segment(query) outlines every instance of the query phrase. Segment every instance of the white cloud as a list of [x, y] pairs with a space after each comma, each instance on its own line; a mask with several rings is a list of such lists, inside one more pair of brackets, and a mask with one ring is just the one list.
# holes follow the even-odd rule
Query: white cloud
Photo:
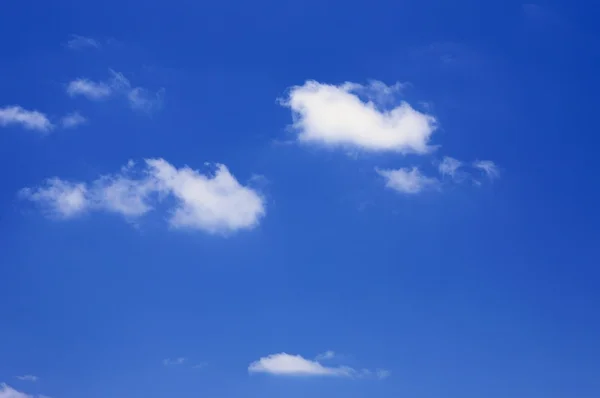
[[0, 398], [33, 398], [32, 396], [16, 390], [4, 383], [0, 383]]
[[357, 148], [372, 151], [394, 151], [402, 153], [414, 153], [423, 154], [432, 150], [428, 143], [431, 135], [436, 127], [436, 121], [434, 117], [420, 112], [412, 108], [408, 103], [403, 101], [391, 109], [385, 109], [385, 100], [402, 86], [398, 85], [389, 87], [380, 82], [373, 82], [367, 86], [354, 83], [346, 83], [338, 86], [320, 83], [315, 81], [307, 81], [304, 85], [292, 87], [286, 99], [281, 100], [281, 104], [291, 109], [294, 120], [292, 127], [297, 133], [299, 142], [316, 143], [328, 146], [341, 146]]
[[412, 168], [407, 168], [384, 170], [376, 169], [377, 173], [384, 177], [387, 187], [402, 193], [409, 194], [416, 194], [426, 189], [437, 187], [439, 183], [437, 179], [424, 176], [416, 166]]
[[24, 375], [22, 376], [16, 376], [16, 378], [22, 381], [29, 381], [34, 382], [38, 381], [38, 377], [34, 375]]
[[47, 132], [53, 129], [54, 127], [46, 115], [37, 111], [30, 111], [18, 106], [7, 106], [0, 109], [0, 126], [20, 125], [26, 129], [30, 130], [34, 130], [42, 132]]
[[100, 44], [95, 40], [91, 38], [83, 36], [76, 35], [72, 35], [70, 40], [66, 44], [67, 47], [71, 49], [76, 50], [87, 48], [99, 48]]
[[63, 128], [74, 128], [81, 125], [86, 123], [87, 119], [79, 113], [78, 112], [74, 112], [64, 116], [61, 120], [61, 124]]
[[93, 100], [98, 100], [106, 98], [112, 95], [120, 95], [126, 99], [131, 109], [141, 111], [150, 112], [159, 109], [162, 105], [164, 94], [164, 88], [154, 92], [142, 87], [133, 87], [128, 79], [121, 73], [110, 69], [110, 78], [104, 82], [96, 82], [82, 78], [71, 81], [67, 87], [67, 93], [71, 96], [81, 95]]
[[306, 359], [299, 355], [292, 355], [285, 353], [280, 353], [264, 357], [250, 364], [248, 370], [251, 373], [267, 373], [277, 375], [315, 376], [344, 376], [348, 377], [352, 375], [354, 369], [343, 367], [328, 367], [324, 366], [318, 362]]
[[329, 350], [325, 352], [317, 355], [315, 358], [316, 361], [328, 360], [333, 359], [336, 355], [334, 351]]
[[87, 196], [87, 189], [84, 183], [72, 183], [61, 180], [57, 178], [50, 178], [43, 185], [35, 189], [25, 188], [19, 192], [20, 197], [39, 204], [50, 217], [68, 219], [85, 212], [89, 206]]
[[473, 163], [473, 167], [477, 168], [477, 169], [481, 170], [491, 179], [499, 177], [500, 173], [499, 169], [496, 164], [492, 161], [486, 160], [478, 160]]
[[168, 358], [163, 360], [163, 364], [166, 366], [181, 365], [186, 361], [186, 358], [182, 357], [178, 357], [180, 358], [172, 358], [174, 359]]
[[[339, 147], [354, 155], [361, 151], [382, 152], [394, 152], [404, 154], [428, 155], [437, 147], [429, 142], [438, 125], [434, 116], [415, 109], [407, 101], [398, 101], [398, 95], [407, 84], [398, 83], [389, 86], [379, 81], [371, 81], [367, 84], [347, 82], [339, 85], [327, 84], [310, 80], [301, 85], [291, 87], [285, 98], [278, 100], [281, 105], [291, 110], [293, 121], [291, 129], [296, 135], [296, 142], [318, 144], [328, 147]], [[416, 167], [393, 170], [376, 169], [379, 174], [385, 178], [387, 187], [406, 194], [415, 194], [427, 189], [440, 188], [443, 184], [458, 183], [472, 179], [468, 170], [470, 165], [448, 156], [435, 163], [442, 178], [427, 177]], [[472, 166], [483, 171], [491, 178], [499, 176], [498, 168], [490, 161], [474, 162]]]
[[83, 213], [87, 210], [96, 210], [117, 213], [129, 219], [137, 218], [153, 210], [155, 204], [168, 197], [173, 199], [170, 210], [169, 224], [175, 228], [197, 229], [216, 234], [225, 234], [242, 229], [250, 229], [256, 226], [265, 214], [265, 201], [258, 192], [240, 184], [224, 165], [217, 165], [214, 175], [205, 175], [188, 167], [177, 168], [163, 159], [146, 159], [143, 168], [136, 169], [134, 163], [130, 162], [117, 174], [102, 176], [90, 183], [73, 183], [54, 178], [37, 188], [26, 188], [21, 191], [21, 197], [39, 204], [49, 211], [49, 215], [61, 218], [69, 218]]
[[253, 190], [240, 184], [224, 165], [217, 165], [217, 170], [212, 178], [201, 174], [187, 167], [177, 169], [162, 159], [153, 159], [147, 161], [150, 171], [156, 178], [160, 191], [171, 193], [176, 199], [178, 203], [174, 209], [170, 222], [173, 227], [180, 227], [201, 229], [215, 233], [222, 231], [233, 231], [244, 228], [251, 228], [257, 225], [260, 219], [265, 213], [263, 198]]
[[279, 353], [263, 357], [256, 361], [251, 363], [248, 368], [249, 373], [264, 373], [281, 376], [318, 376], [341, 377], [358, 378], [369, 377], [374, 375], [380, 379], [387, 377], [390, 373], [385, 374], [387, 371], [379, 369], [374, 372], [367, 369], [362, 369], [358, 370], [351, 367], [345, 366], [329, 367], [322, 364], [317, 360], [312, 360], [306, 359], [299, 355], [292, 355], [285, 353]]
[[84, 96], [91, 100], [98, 100], [106, 98], [112, 94], [112, 88], [105, 83], [101, 82], [94, 82], [87, 79], [80, 78], [70, 82], [67, 87], [67, 93], [72, 97], [80, 95]]
[[458, 175], [457, 173], [459, 168], [462, 166], [462, 162], [458, 160], [451, 157], [445, 156], [438, 166], [439, 173], [443, 176], [448, 176], [455, 179]]

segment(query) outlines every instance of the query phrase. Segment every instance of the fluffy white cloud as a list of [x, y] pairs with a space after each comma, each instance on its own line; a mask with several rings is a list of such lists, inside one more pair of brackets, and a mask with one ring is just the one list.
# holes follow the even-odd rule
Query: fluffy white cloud
[[439, 173], [443, 176], [448, 176], [452, 178], [457, 177], [457, 173], [458, 169], [462, 166], [462, 162], [454, 158], [446, 156], [441, 161], [438, 166]]
[[137, 218], [154, 209], [154, 204], [168, 197], [173, 199], [169, 221], [171, 226], [177, 228], [197, 229], [216, 234], [233, 232], [242, 229], [250, 229], [256, 226], [265, 214], [265, 205], [263, 197], [254, 189], [240, 184], [224, 165], [217, 165], [214, 175], [205, 175], [188, 167], [177, 168], [163, 159], [147, 159], [141, 169], [136, 169], [134, 163], [130, 162], [116, 174], [102, 176], [90, 183], [73, 183], [54, 178], [37, 188], [26, 188], [21, 191], [21, 197], [28, 199], [44, 207], [50, 215], [62, 218], [69, 218], [83, 213], [87, 210], [99, 210], [120, 214], [129, 219]]
[[0, 109], [0, 126], [19, 125], [29, 130], [34, 130], [42, 132], [47, 132], [53, 129], [54, 127], [46, 115], [38, 111], [33, 111], [27, 110], [19, 106], [7, 106]]
[[434, 117], [415, 110], [406, 102], [402, 101], [396, 106], [387, 110], [384, 103], [400, 86], [387, 86], [380, 82], [373, 82], [367, 86], [354, 83], [346, 83], [338, 86], [320, 83], [315, 81], [307, 81], [304, 85], [291, 87], [287, 98], [281, 100], [281, 104], [291, 109], [294, 120], [292, 127], [297, 133], [298, 141], [325, 145], [352, 147], [372, 151], [391, 151], [423, 154], [429, 152], [431, 148], [428, 144], [431, 135], [436, 127], [436, 121]]
[[187, 167], [177, 169], [162, 159], [153, 159], [147, 161], [151, 174], [155, 176], [160, 192], [170, 192], [177, 200], [177, 204], [173, 212], [170, 222], [175, 227], [182, 227], [203, 229], [210, 232], [229, 231], [245, 228], [254, 227], [265, 212], [263, 198], [253, 190], [240, 184], [224, 165], [217, 165], [217, 170], [212, 178], [201, 174]]
[[475, 161], [472, 166], [480, 170], [481, 170], [491, 179], [499, 177], [500, 173], [499, 169], [496, 164], [492, 161], [486, 160], [482, 160], [478, 161]]
[[186, 361], [186, 358], [182, 357], [178, 357], [180, 358], [168, 358], [163, 360], [163, 364], [166, 366], [181, 365]]
[[29, 381], [34, 382], [38, 381], [38, 377], [34, 375], [24, 375], [22, 376], [16, 376], [17, 379], [24, 381]]
[[65, 44], [69, 49], [76, 50], [87, 48], [99, 48], [100, 44], [95, 40], [91, 38], [77, 35], [72, 35], [70, 40]]
[[386, 187], [402, 193], [409, 194], [416, 194], [426, 189], [438, 187], [439, 182], [437, 179], [428, 177], [422, 174], [416, 166], [412, 168], [407, 168], [384, 170], [376, 169], [377, 173], [386, 179]]
[[78, 112], [74, 112], [64, 116], [61, 120], [61, 124], [63, 128], [74, 128], [87, 122], [87, 119], [79, 113]]
[[163, 89], [153, 92], [141, 87], [133, 87], [128, 79], [122, 73], [109, 69], [110, 77], [107, 81], [101, 82], [96, 82], [82, 78], [71, 81], [67, 87], [67, 93], [71, 96], [81, 95], [93, 100], [97, 100], [104, 99], [112, 95], [119, 95], [125, 98], [128, 102], [130, 107], [135, 110], [139, 110], [149, 112], [159, 109], [162, 105], [164, 93]]
[[32, 396], [16, 390], [4, 383], [0, 383], [0, 398], [32, 398]]
[[[380, 379], [385, 378], [390, 375], [388, 371], [380, 369], [373, 371], [366, 369], [359, 370], [346, 366], [329, 367], [322, 364], [317, 360], [310, 360], [298, 355], [292, 355], [285, 353], [279, 353], [263, 357], [249, 365], [248, 370], [251, 373], [265, 373], [282, 376], [319, 376], [342, 377], [359, 378], [375, 376]], [[327, 353], [333, 353], [331, 350]]]

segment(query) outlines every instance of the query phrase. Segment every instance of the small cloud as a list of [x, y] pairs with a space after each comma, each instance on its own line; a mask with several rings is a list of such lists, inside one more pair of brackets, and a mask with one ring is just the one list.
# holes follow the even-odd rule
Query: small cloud
[[92, 38], [87, 37], [78, 35], [72, 35], [70, 40], [66, 43], [66, 47], [73, 50], [78, 50], [86, 48], [96, 48], [96, 49], [100, 48], [100, 44]]
[[462, 162], [458, 160], [451, 157], [445, 156], [438, 166], [439, 173], [443, 176], [448, 176], [453, 179], [457, 177], [457, 173], [458, 169], [462, 166]]
[[292, 355], [285, 353], [280, 353], [264, 357], [250, 364], [248, 370], [251, 373], [267, 373], [275, 375], [310, 376], [351, 376], [353, 369], [344, 367], [328, 367], [324, 366], [318, 362], [306, 359], [299, 355]]
[[61, 124], [63, 128], [74, 128], [81, 125], [86, 123], [87, 119], [79, 113], [77, 112], [73, 112], [63, 117], [61, 121]]
[[168, 358], [163, 360], [163, 364], [166, 366], [182, 365], [186, 360], [186, 358], [182, 357], [178, 357], [180, 358], [172, 358], [174, 359]]
[[67, 93], [72, 97], [80, 95], [85, 97], [91, 100], [100, 100], [106, 98], [112, 94], [112, 88], [105, 83], [101, 82], [94, 82], [87, 79], [80, 78], [72, 81], [68, 84], [67, 89]]
[[34, 382], [38, 381], [39, 378], [37, 376], [31, 375], [25, 375], [21, 376], [16, 376], [16, 378], [22, 381], [27, 381]]
[[160, 109], [162, 107], [164, 95], [164, 88], [154, 92], [142, 87], [132, 87], [130, 82], [122, 73], [109, 69], [111, 77], [106, 81], [96, 82], [83, 78], [76, 79], [70, 82], [67, 87], [67, 93], [72, 97], [80, 95], [86, 97], [91, 100], [100, 100], [115, 95], [125, 97], [131, 109], [139, 111], [150, 112]]
[[488, 178], [493, 179], [497, 178], [501, 175], [499, 169], [493, 161], [485, 160], [478, 161], [480, 160], [473, 162], [473, 167], [482, 171], [486, 174]]
[[334, 377], [363, 378], [372, 376], [378, 373], [365, 369], [358, 370], [347, 366], [328, 367], [322, 364], [319, 361], [306, 359], [299, 355], [292, 355], [285, 353], [280, 353], [263, 357], [256, 361], [251, 363], [248, 368], [249, 373], [265, 373], [278, 376], [317, 376]]
[[426, 189], [434, 188], [438, 187], [439, 183], [437, 179], [424, 176], [416, 166], [412, 168], [403, 168], [395, 170], [386, 170], [376, 169], [376, 172], [384, 178], [386, 182], [386, 187], [405, 194], [416, 194]]
[[50, 132], [54, 127], [46, 115], [38, 111], [33, 111], [27, 110], [19, 106], [7, 106], [0, 109], [0, 126], [4, 127], [14, 125], [19, 125], [28, 130], [33, 130], [41, 132]]
[[298, 142], [335, 146], [377, 152], [388, 151], [392, 152], [424, 154], [430, 152], [429, 139], [437, 125], [435, 118], [415, 110], [405, 100], [389, 110], [387, 106], [392, 94], [401, 89], [401, 83], [389, 86], [377, 81], [364, 85], [349, 82], [339, 85], [324, 84], [316, 81], [307, 81], [304, 85], [291, 87], [286, 98], [280, 100], [280, 104], [292, 110], [293, 123], [291, 127], [297, 134]]
[[316, 361], [328, 360], [333, 359], [336, 355], [334, 351], [329, 350], [325, 352], [317, 355], [315, 358]]

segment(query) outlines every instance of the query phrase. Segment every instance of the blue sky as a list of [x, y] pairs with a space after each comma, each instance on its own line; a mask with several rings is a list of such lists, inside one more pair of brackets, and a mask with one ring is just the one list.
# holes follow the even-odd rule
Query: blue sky
[[99, 2], [7, 0], [0, 15], [0, 168], [0, 277], [0, 398], [324, 397], [501, 398], [598, 397], [600, 389], [598, 207], [595, 116], [598, 108], [600, 33], [596, 25], [597, 6], [580, 2], [388, 1], [220, 2], [112, 0]]

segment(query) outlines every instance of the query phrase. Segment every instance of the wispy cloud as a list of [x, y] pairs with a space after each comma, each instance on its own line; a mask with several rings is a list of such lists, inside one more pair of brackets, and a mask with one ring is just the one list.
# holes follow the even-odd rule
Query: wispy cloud
[[[386, 378], [389, 374], [385, 375], [382, 370], [373, 371], [366, 369], [356, 369], [346, 366], [340, 366], [334, 367], [330, 366], [326, 366], [316, 360], [310, 360], [298, 355], [292, 355], [285, 353], [279, 353], [263, 357], [256, 361], [251, 363], [248, 368], [249, 373], [265, 373], [280, 376], [316, 376], [339, 377], [358, 378], [367, 377], [375, 375], [378, 378]], [[379, 377], [382, 375], [386, 377]]]
[[493, 161], [485, 160], [479, 160], [474, 162], [473, 163], [473, 167], [482, 171], [491, 179], [498, 178], [500, 175], [500, 171], [498, 167]]
[[265, 202], [260, 193], [250, 187], [241, 185], [229, 171], [225, 165], [216, 165], [216, 170], [213, 175], [206, 175], [187, 167], [177, 168], [163, 159], [146, 159], [142, 167], [136, 168], [134, 162], [130, 162], [116, 174], [102, 176], [90, 183], [65, 181], [58, 178], [51, 178], [39, 187], [21, 189], [20, 197], [31, 201], [41, 207], [50, 218], [66, 219], [81, 215], [89, 211], [101, 211], [119, 214], [130, 220], [137, 219], [155, 209], [155, 205], [169, 197], [169, 222], [171, 227], [183, 229], [196, 229], [215, 234], [226, 234], [243, 229], [250, 229], [256, 226], [265, 214]]
[[120, 96], [126, 99], [131, 109], [139, 111], [150, 112], [160, 109], [162, 107], [164, 95], [164, 88], [154, 92], [142, 87], [132, 86], [131, 82], [121, 73], [110, 69], [110, 78], [105, 81], [96, 82], [85, 78], [78, 78], [68, 83], [67, 88], [67, 92], [71, 97], [79, 96], [83, 96], [91, 100], [98, 100], [105, 99], [111, 96]]
[[87, 119], [79, 113], [78, 112], [74, 112], [64, 116], [61, 120], [61, 126], [64, 128], [74, 128], [83, 124], [87, 123]]
[[21, 107], [22, 106], [7, 106], [0, 109], [0, 126], [4, 127], [14, 125], [18, 125], [28, 130], [32, 130], [45, 133], [51, 131], [54, 127], [53, 125], [45, 114], [35, 110], [27, 110]]
[[421, 172], [416, 166], [411, 168], [390, 169], [384, 170], [380, 169], [376, 169], [377, 173], [385, 179], [385, 185], [389, 188], [401, 193], [408, 194], [416, 194], [426, 189], [431, 189], [439, 186], [439, 182], [437, 179], [425, 176]]
[[336, 355], [334, 351], [329, 350], [325, 352], [317, 355], [315, 358], [316, 361], [320, 361], [333, 359]]
[[37, 376], [33, 375], [24, 375], [20, 376], [16, 376], [16, 378], [22, 381], [29, 381], [34, 382], [38, 381], [39, 378]]
[[439, 173], [443, 176], [448, 176], [453, 179], [458, 176], [457, 172], [462, 165], [462, 162], [452, 157], [447, 156], [442, 159], [438, 166]]
[[186, 362], [186, 358], [182, 357], [177, 357], [179, 358], [168, 358], [163, 360], [163, 364], [166, 366], [182, 365], [183, 364]]
[[87, 48], [96, 48], [96, 49], [100, 48], [99, 42], [92, 38], [78, 35], [72, 35], [70, 40], [67, 40], [66, 47], [73, 50], [79, 50]]
[[151, 112], [161, 108], [163, 103], [164, 90], [161, 89], [154, 93], [146, 89], [139, 87], [137, 87], [130, 90], [127, 95], [128, 100], [132, 109], [139, 110], [146, 112]]

